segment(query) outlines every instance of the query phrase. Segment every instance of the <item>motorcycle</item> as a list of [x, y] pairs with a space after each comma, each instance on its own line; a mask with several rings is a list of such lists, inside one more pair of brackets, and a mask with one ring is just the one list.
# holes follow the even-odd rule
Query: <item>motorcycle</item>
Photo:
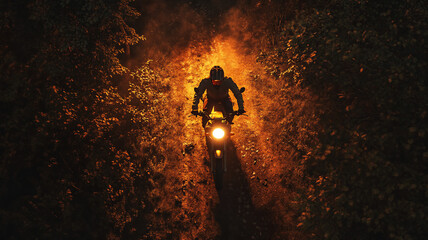
[[[229, 140], [231, 135], [234, 135], [231, 131], [231, 125], [227, 119], [233, 119], [233, 117], [239, 115], [238, 111], [233, 111], [232, 113], [226, 114], [222, 105], [221, 102], [215, 104], [210, 114], [208, 114], [202, 111], [198, 111], [198, 116], [205, 117], [208, 119], [205, 129], [206, 142], [208, 150], [209, 156], [210, 161], [211, 171], [213, 175], [215, 185], [218, 190], [222, 189], [223, 185], [223, 177], [227, 170], [227, 162], [230, 156], [229, 155], [228, 147], [230, 144]], [[240, 91], [242, 94], [245, 90], [245, 88], [241, 88]], [[195, 92], [197, 92], [197, 88], [195, 88]]]

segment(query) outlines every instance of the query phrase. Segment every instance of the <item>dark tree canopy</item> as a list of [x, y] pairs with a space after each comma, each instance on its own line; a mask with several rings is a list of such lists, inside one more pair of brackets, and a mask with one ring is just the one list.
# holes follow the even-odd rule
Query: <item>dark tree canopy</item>
[[[428, 8], [422, 1], [330, 1], [322, 6], [306, 9], [280, 32], [276, 32], [280, 38], [280, 43], [261, 55], [260, 59], [278, 80], [310, 89], [323, 105], [319, 112], [320, 118], [318, 129], [319, 145], [311, 146], [307, 157], [302, 161], [309, 184], [303, 189], [303, 199], [302, 227], [322, 239], [423, 239], [427, 232], [427, 204], [426, 186], [428, 182], [427, 174], [427, 117], [428, 97], [426, 88], [428, 63], [426, 58], [427, 48]], [[301, 121], [297, 115], [296, 121]]]
[[[107, 1], [92, 0], [88, 1], [10, 1], [2, 4], [0, 15], [1, 57], [1, 131], [0, 199], [1, 239], [26, 239], [30, 238], [53, 239], [103, 239], [114, 236], [123, 237], [134, 234], [143, 235], [139, 231], [144, 230], [143, 212], [148, 211], [143, 202], [148, 180], [145, 166], [149, 158], [155, 157], [156, 153], [152, 151], [148, 155], [140, 140], [151, 139], [149, 127], [157, 122], [148, 96], [156, 82], [154, 74], [145, 65], [133, 72], [121, 65], [118, 58], [125, 48], [143, 39], [127, 23], [138, 16], [127, 0]], [[125, 78], [129, 83], [129, 88], [120, 96], [118, 87]], [[135, 224], [140, 225], [136, 231]]]

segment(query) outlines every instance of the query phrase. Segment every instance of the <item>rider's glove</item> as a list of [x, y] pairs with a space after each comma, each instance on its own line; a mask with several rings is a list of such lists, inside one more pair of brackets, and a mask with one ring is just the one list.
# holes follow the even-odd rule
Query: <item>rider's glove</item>
[[197, 109], [192, 109], [191, 113], [196, 116], [199, 114]]
[[243, 109], [239, 109], [238, 111], [238, 115], [241, 115], [245, 113], [246, 111]]

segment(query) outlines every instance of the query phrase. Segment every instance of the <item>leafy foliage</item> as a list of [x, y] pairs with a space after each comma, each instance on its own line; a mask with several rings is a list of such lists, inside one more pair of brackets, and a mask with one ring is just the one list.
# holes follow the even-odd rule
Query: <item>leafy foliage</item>
[[[127, 23], [138, 15], [129, 5], [128, 0], [106, 1], [95, 0], [85, 1], [52, 0], [36, 1], [21, 0], [5, 3], [0, 13], [1, 57], [0, 63], [1, 73], [1, 159], [0, 218], [2, 239], [15, 239], [38, 238], [46, 239], [107, 238], [122, 237], [128, 239], [142, 237], [145, 229], [144, 213], [150, 210], [150, 206], [145, 202], [147, 189], [150, 188], [148, 163], [160, 157], [151, 143], [153, 126], [160, 120], [153, 106], [153, 99], [158, 99], [159, 84], [154, 73], [146, 65], [133, 72], [122, 66], [118, 58], [125, 47], [143, 40]], [[123, 81], [130, 83], [126, 93], [120, 94], [119, 87]]]
[[428, 100], [426, 92], [427, 74], [426, 49], [428, 8], [421, 1], [394, 1], [385, 3], [372, 1], [351, 1], [331, 1], [322, 8], [308, 9], [280, 32], [281, 44], [274, 46], [260, 57], [271, 74], [288, 83], [310, 89], [314, 96], [318, 97], [321, 104], [320, 115], [319, 144], [312, 146], [302, 161], [308, 183], [302, 196], [304, 200], [300, 225], [320, 239], [421, 239], [425, 236], [428, 217], [426, 188], [428, 181], [426, 171], [428, 152], [426, 147], [428, 126], [426, 119]]

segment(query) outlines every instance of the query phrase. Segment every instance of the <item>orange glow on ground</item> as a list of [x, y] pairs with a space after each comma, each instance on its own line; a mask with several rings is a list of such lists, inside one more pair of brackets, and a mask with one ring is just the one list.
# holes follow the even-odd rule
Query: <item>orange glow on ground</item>
[[[265, 224], [273, 222], [262, 213], [258, 213], [258, 209], [275, 208], [275, 218], [282, 219], [278, 226], [288, 225], [287, 229], [292, 228], [292, 215], [287, 208], [287, 198], [293, 198], [277, 180], [285, 168], [294, 168], [289, 163], [288, 156], [281, 156], [278, 148], [272, 140], [277, 134], [277, 130], [266, 124], [263, 119], [279, 106], [276, 98], [271, 98], [268, 94], [280, 89], [275, 80], [265, 75], [263, 67], [256, 60], [256, 55], [236, 39], [219, 36], [213, 40], [209, 48], [203, 45], [189, 47], [184, 53], [172, 60], [164, 69], [164, 80], [171, 85], [171, 92], [169, 96], [170, 106], [166, 106], [172, 114], [166, 120], [177, 125], [174, 134], [174, 139], [165, 139], [165, 145], [173, 147], [179, 145], [192, 144], [196, 147], [191, 154], [176, 155], [167, 160], [167, 165], [161, 172], [168, 177], [164, 193], [158, 192], [159, 196], [175, 195], [180, 202], [180, 209], [175, 209], [174, 200], [166, 199], [158, 206], [162, 211], [172, 213], [172, 218], [189, 229], [180, 233], [180, 239], [212, 239], [220, 233], [224, 225], [235, 225], [239, 228], [244, 227], [254, 228], [259, 225], [263, 234], [272, 234]], [[246, 91], [243, 94], [245, 108], [247, 112], [247, 116], [237, 116], [232, 127], [232, 145], [229, 150], [231, 156], [227, 179], [225, 184], [226, 188], [220, 193], [216, 191], [207, 159], [209, 159], [206, 147], [204, 130], [201, 125], [201, 118], [190, 115], [194, 92], [194, 88], [198, 86], [201, 80], [208, 77], [211, 68], [216, 65], [221, 66], [225, 72], [225, 76], [231, 77], [239, 87], [245, 87]], [[225, 221], [217, 219], [218, 209], [219, 204], [223, 208], [239, 209], [245, 207], [248, 214], [246, 218], [247, 223], [242, 222], [240, 213], [233, 211], [229, 213], [230, 217], [241, 221], [229, 220]], [[179, 108], [183, 115], [172, 115]], [[234, 96], [230, 93], [232, 101], [236, 102]], [[194, 184], [199, 182], [208, 182], [205, 184]], [[199, 102], [199, 109], [203, 108]], [[238, 110], [235, 103], [234, 109]]]

